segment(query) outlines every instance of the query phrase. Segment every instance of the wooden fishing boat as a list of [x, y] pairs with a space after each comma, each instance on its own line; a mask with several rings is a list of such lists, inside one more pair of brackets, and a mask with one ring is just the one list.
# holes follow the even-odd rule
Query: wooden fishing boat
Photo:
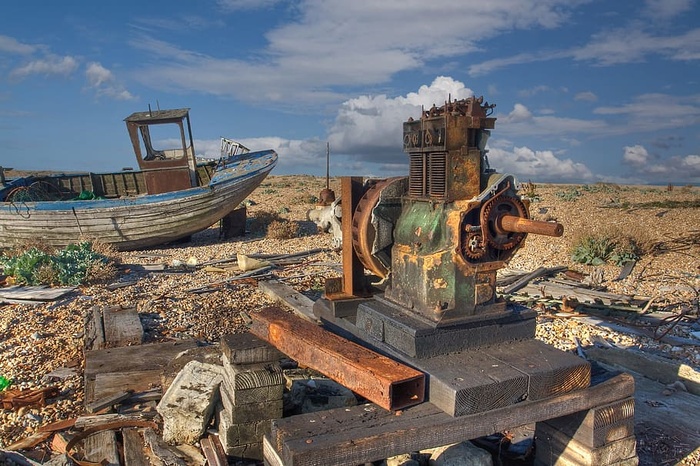
[[[0, 177], [0, 249], [28, 241], [40, 241], [45, 244], [60, 247], [83, 240], [99, 240], [113, 245], [120, 250], [142, 249], [187, 237], [214, 224], [233, 211], [262, 181], [277, 164], [277, 154], [272, 150], [253, 152], [233, 140], [221, 138], [221, 159], [204, 161], [196, 159], [188, 109], [137, 112], [124, 119], [139, 166], [138, 170], [127, 169], [112, 173], [79, 173], [24, 177], [6, 181]], [[162, 141], [179, 141], [168, 144], [177, 148], [159, 148], [169, 143]], [[164, 137], [167, 131], [176, 133], [174, 138]]]

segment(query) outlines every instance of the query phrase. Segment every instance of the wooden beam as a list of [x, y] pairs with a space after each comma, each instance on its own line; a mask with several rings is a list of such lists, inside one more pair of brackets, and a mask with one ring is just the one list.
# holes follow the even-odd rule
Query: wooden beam
[[620, 374], [589, 388], [538, 401], [524, 401], [518, 404], [477, 414], [458, 417], [452, 417], [430, 403], [425, 403], [402, 410], [400, 417], [370, 404], [349, 408], [342, 408], [273, 420], [271, 443], [281, 458], [285, 466], [299, 466], [325, 464], [338, 466], [363, 464], [411, 451], [421, 450], [447, 444], [456, 443], [527, 424], [586, 410], [632, 396], [634, 392], [634, 379], [629, 374]]
[[337, 382], [388, 410], [397, 410], [420, 403], [424, 400], [425, 390], [425, 377], [422, 373], [343, 338], [279, 308], [271, 307], [250, 315], [253, 321], [250, 329], [252, 333], [268, 342], [301, 364], [319, 371]]

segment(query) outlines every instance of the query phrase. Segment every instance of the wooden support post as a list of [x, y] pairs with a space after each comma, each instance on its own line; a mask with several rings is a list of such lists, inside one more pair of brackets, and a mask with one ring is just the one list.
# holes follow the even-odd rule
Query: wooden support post
[[420, 403], [424, 400], [425, 390], [425, 378], [424, 374], [354, 343], [278, 308], [269, 307], [251, 315], [253, 322], [250, 330], [255, 335], [269, 342], [283, 352], [303, 365], [317, 370], [346, 387], [388, 410], [397, 410]]

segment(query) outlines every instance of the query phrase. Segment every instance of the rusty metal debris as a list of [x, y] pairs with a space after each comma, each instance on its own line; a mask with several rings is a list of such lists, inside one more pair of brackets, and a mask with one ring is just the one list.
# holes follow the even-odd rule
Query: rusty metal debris
[[58, 388], [53, 386], [40, 389], [32, 389], [18, 390], [8, 389], [0, 392], [0, 397], [3, 409], [10, 410], [16, 410], [24, 406], [35, 407], [41, 407], [45, 406], [47, 398], [52, 398], [57, 396], [59, 392]]
[[413, 369], [356, 344], [278, 308], [272, 307], [251, 314], [252, 322], [250, 332], [267, 341], [300, 364], [317, 370], [344, 386], [388, 410], [397, 410], [423, 402], [425, 391], [425, 377], [423, 373]]

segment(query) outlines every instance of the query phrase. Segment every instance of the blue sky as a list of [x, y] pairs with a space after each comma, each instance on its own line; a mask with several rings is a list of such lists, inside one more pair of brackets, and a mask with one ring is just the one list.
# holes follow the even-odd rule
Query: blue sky
[[315, 0], [83, 1], [52, 2], [25, 0], [5, 3], [0, 20], [0, 165], [20, 169], [109, 171], [136, 165], [123, 120], [130, 113], [155, 108], [190, 107], [196, 150], [201, 156], [217, 156], [220, 135], [239, 140], [253, 149], [276, 149], [281, 159], [273, 174], [325, 174], [326, 141], [331, 143], [331, 175], [388, 176], [407, 174], [407, 156], [401, 151], [401, 122], [418, 115], [421, 107], [475, 94], [495, 104], [496, 127], [489, 141], [490, 166], [527, 182], [700, 183], [700, 5], [694, 0], [611, 1], [607, 0]]

